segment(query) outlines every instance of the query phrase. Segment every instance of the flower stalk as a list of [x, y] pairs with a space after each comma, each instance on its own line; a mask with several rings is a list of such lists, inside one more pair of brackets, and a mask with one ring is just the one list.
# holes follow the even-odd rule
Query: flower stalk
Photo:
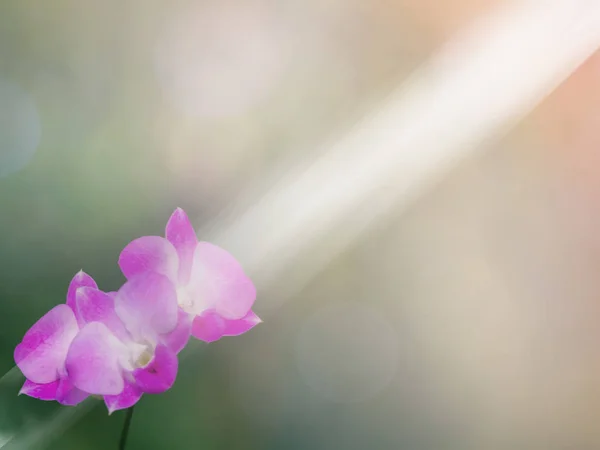
[[124, 421], [120, 439], [119, 444], [118, 450], [125, 450], [128, 436], [131, 422], [134, 410], [133, 406], [127, 409], [126, 416]]

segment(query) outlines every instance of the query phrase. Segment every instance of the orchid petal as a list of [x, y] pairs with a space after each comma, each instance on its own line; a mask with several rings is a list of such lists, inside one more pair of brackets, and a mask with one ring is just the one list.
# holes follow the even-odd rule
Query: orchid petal
[[88, 393], [81, 390], [74, 386], [70, 379], [68, 377], [60, 379], [56, 395], [56, 400], [63, 405], [72, 406], [76, 405], [80, 403], [88, 397], [90, 397]]
[[124, 275], [128, 279], [145, 272], [151, 271], [165, 275], [174, 282], [176, 282], [179, 268], [179, 258], [176, 249], [167, 239], [156, 236], [144, 236], [133, 241], [124, 248], [120, 255], [118, 263]]
[[115, 311], [115, 300], [111, 295], [94, 288], [88, 287], [82, 287], [78, 289], [76, 294], [77, 308], [79, 315], [84, 324], [92, 322], [100, 322], [107, 326], [112, 333], [118, 338], [123, 341], [129, 340], [129, 335], [123, 323]]
[[167, 347], [163, 345], [156, 346], [154, 357], [146, 367], [137, 369], [133, 373], [137, 385], [143, 392], [156, 394], [168, 390], [174, 383], [177, 374], [178, 366], [178, 360], [176, 354]]
[[239, 319], [244, 317], [251, 308], [256, 296], [256, 290], [252, 282], [244, 272], [242, 267], [233, 256], [223, 249], [206, 242], [200, 242], [196, 247], [189, 291], [194, 302], [194, 311], [199, 316], [204, 310], [214, 308], [221, 317], [228, 319]]
[[248, 312], [242, 319], [235, 319], [231, 320], [222, 318], [215, 310], [205, 312], [201, 315], [194, 318], [192, 329], [192, 335], [198, 339], [207, 342], [214, 342], [224, 336], [235, 336], [240, 335], [248, 331], [258, 324], [262, 322], [260, 318], [252, 311]]
[[124, 385], [122, 366], [123, 361], [127, 359], [129, 355], [127, 347], [116, 338], [105, 325], [99, 322], [93, 322], [86, 325], [74, 339], [67, 354], [66, 367], [70, 379], [76, 387], [93, 395], [118, 395], [123, 391]]
[[27, 395], [31, 397], [46, 401], [55, 400], [64, 405], [73, 406], [80, 403], [90, 395], [78, 389], [72, 385], [68, 378], [62, 378], [53, 382], [45, 384], [39, 384], [26, 380], [19, 393]]
[[242, 319], [232, 320], [226, 320], [224, 333], [224, 336], [237, 336], [245, 333], [259, 324], [263, 322], [253, 311], [249, 311]]
[[78, 315], [76, 300], [76, 292], [78, 288], [82, 287], [86, 287], [97, 288], [97, 285], [93, 278], [81, 270], [74, 276], [68, 288], [66, 304], [72, 309], [75, 315], [80, 326], [84, 325]]
[[16, 363], [27, 379], [35, 383], [43, 384], [50, 383], [57, 380], [63, 368], [69, 345], [78, 332], [78, 325], [74, 314], [71, 308], [64, 303], [53, 308], [41, 318], [28, 330], [20, 344], [15, 348], [14, 357]]
[[178, 280], [181, 285], [185, 285], [189, 282], [195, 249], [198, 242], [197, 236], [193, 227], [186, 213], [181, 208], [177, 208], [170, 218], [166, 226], [166, 239], [173, 244], [176, 249], [179, 256], [179, 267]]
[[192, 319], [189, 315], [179, 308], [178, 313], [178, 319], [176, 328], [169, 333], [161, 336], [161, 340], [169, 349], [177, 354], [183, 349], [189, 340], [191, 332]]
[[31, 397], [47, 401], [56, 399], [56, 395], [60, 380], [57, 380], [50, 383], [42, 384], [35, 383], [29, 380], [26, 380], [18, 394], [24, 394]]
[[178, 316], [177, 294], [174, 286], [166, 276], [157, 273], [149, 272], [132, 278], [121, 287], [115, 299], [115, 311], [127, 328], [136, 338], [153, 339], [159, 334], [169, 333], [176, 328]]
[[104, 400], [110, 414], [117, 410], [126, 409], [137, 403], [143, 394], [141, 390], [134, 384], [126, 381], [123, 391], [117, 395], [108, 395], [104, 396]]
[[226, 327], [225, 320], [213, 310], [205, 312], [201, 315], [194, 318], [192, 328], [192, 335], [198, 339], [207, 342], [213, 342], [220, 339], [224, 335], [225, 327]]

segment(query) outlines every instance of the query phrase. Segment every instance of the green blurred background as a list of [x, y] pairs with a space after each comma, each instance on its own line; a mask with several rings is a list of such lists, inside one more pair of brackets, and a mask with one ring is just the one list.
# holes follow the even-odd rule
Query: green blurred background
[[[597, 355], [600, 270], [598, 154], [598, 60], [596, 56], [514, 131], [480, 158], [467, 161], [408, 212], [387, 217], [299, 292], [284, 297], [285, 277], [260, 289], [255, 309], [265, 322], [241, 338], [227, 338], [207, 346], [196, 342], [184, 352], [176, 385], [162, 396], [145, 396], [135, 410], [128, 449], [431, 449], [598, 448], [597, 418], [600, 411], [600, 366]], [[456, 30], [493, 3], [488, 1], [381, 0], [235, 1], [52, 1], [4, 0], [0, 6], [0, 369], [8, 374], [0, 380], [0, 443], [29, 438], [51, 449], [116, 449], [124, 412], [108, 415], [102, 404], [73, 414], [75, 420], [53, 425], [58, 406], [17, 395], [22, 379], [13, 369], [12, 351], [27, 329], [52, 306], [64, 301], [69, 280], [81, 268], [93, 276], [104, 290], [116, 290], [124, 280], [116, 264], [120, 249], [137, 236], [161, 233], [173, 208], [182, 206], [201, 230], [238, 200], [256, 198], [288, 167], [307, 160], [314, 150], [374, 106]], [[287, 276], [313, 263], [306, 256]], [[13, 441], [6, 448], [29, 448]]]

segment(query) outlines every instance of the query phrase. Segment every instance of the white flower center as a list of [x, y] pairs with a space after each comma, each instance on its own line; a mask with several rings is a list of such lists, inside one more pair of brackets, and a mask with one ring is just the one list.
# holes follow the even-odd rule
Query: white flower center
[[142, 368], [148, 365], [153, 358], [155, 350], [154, 346], [150, 343], [146, 342], [131, 342], [127, 345], [129, 349], [129, 356], [128, 360], [124, 365], [129, 371], [134, 370], [138, 368]]
[[193, 299], [188, 290], [184, 287], [177, 290], [177, 300], [179, 305], [186, 313], [191, 314], [195, 314], [194, 307], [194, 303]]
[[205, 296], [206, 285], [201, 287], [193, 281], [184, 286], [177, 289], [177, 300], [180, 308], [187, 313], [195, 316], [199, 316], [205, 311], [214, 307], [214, 304], [210, 303]]
[[135, 364], [138, 367], [144, 367], [148, 365], [153, 358], [154, 356], [154, 350], [150, 348], [147, 348], [139, 355]]

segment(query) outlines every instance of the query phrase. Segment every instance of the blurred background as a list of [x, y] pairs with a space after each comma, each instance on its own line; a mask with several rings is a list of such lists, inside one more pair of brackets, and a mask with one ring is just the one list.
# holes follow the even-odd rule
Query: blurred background
[[[266, 321], [241, 338], [227, 338], [206, 346], [196, 342], [184, 356], [177, 384], [164, 395], [143, 397], [134, 414], [128, 449], [462, 449], [587, 449], [600, 447], [600, 357], [600, 123], [600, 57], [594, 56], [509, 134], [462, 164], [411, 208], [380, 221], [299, 292], [284, 298], [279, 288], [292, 273], [260, 291], [254, 308]], [[239, 199], [259, 194], [288, 167], [306, 161], [317, 146], [348, 127], [406, 78], [448, 38], [495, 3], [488, 0], [435, 0], [160, 1], [6, 0], [0, 4], [0, 364], [2, 374], [14, 367], [13, 350], [27, 329], [53, 305], [64, 302], [69, 279], [83, 267], [108, 291], [124, 282], [116, 263], [121, 248], [139, 235], [162, 234], [169, 215], [178, 206], [185, 208], [199, 230]], [[99, 404], [70, 425], [44, 437], [43, 447], [53, 449], [115, 449], [125, 413], [108, 414]], [[59, 407], [16, 394], [23, 379], [14, 374], [0, 380], [0, 442], [42, 429]], [[312, 261], [306, 258], [292, 269], [299, 272]]]

